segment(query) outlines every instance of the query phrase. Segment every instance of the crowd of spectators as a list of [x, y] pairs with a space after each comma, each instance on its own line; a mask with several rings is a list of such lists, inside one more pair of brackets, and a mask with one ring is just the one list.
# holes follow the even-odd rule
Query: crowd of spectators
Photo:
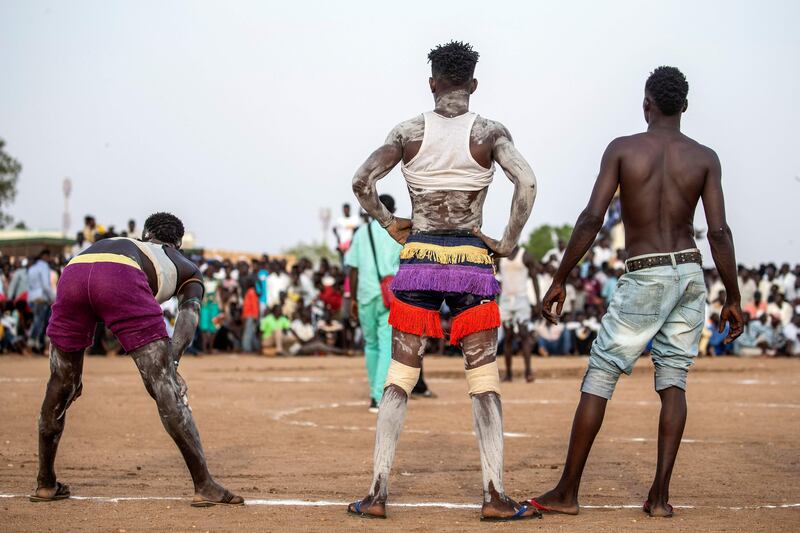
[[[193, 256], [204, 275], [205, 292], [196, 338], [190, 353], [239, 352], [275, 355], [349, 354], [361, 350], [362, 340], [357, 321], [350, 316], [350, 293], [344, 258], [354, 231], [363, 220], [346, 209], [335, 225], [337, 258], [316, 260], [277, 256], [235, 260]], [[742, 336], [729, 346], [723, 343], [727, 331], [718, 332], [719, 312], [725, 300], [725, 289], [715, 269], [705, 270], [708, 299], [700, 355], [799, 355], [800, 351], [800, 266], [769, 264], [755, 268], [739, 267], [739, 284], [746, 327]], [[561, 323], [552, 325], [540, 318], [533, 282], [538, 283], [541, 296], [547, 291], [564, 250], [563, 241], [546, 253], [536, 267], [536, 278], [529, 280], [529, 299], [534, 311], [529, 331], [541, 356], [587, 354], [625, 267], [623, 250], [613, 250], [608, 237], [601, 237], [568, 279]], [[69, 255], [52, 254], [46, 249], [33, 258], [0, 257], [0, 299], [3, 311], [0, 321], [0, 351], [46, 353], [45, 330], [59, 274], [70, 258], [99, 239], [115, 236], [140, 236], [132, 219], [122, 233], [97, 225], [92, 217], [86, 217], [84, 228], [75, 238], [78, 242]], [[121, 351], [113, 336], [99, 323], [90, 353], [101, 354]], [[171, 301], [162, 305], [168, 332], [177, 314], [177, 302]], [[445, 339], [429, 345], [429, 352], [457, 354]], [[450, 321], [449, 311], [442, 307], [442, 323], [446, 335]]]
[[[698, 355], [800, 355], [800, 264], [783, 263], [780, 267], [770, 262], [751, 269], [741, 264], [738, 268], [738, 281], [745, 326], [743, 334], [731, 344], [724, 344], [728, 331], [728, 326], [719, 332], [720, 311], [726, 300], [725, 289], [717, 270], [705, 269], [705, 280], [708, 293], [703, 334]], [[623, 250], [613, 250], [607, 238], [601, 237], [577, 268], [571, 272], [566, 285], [567, 298], [563, 307], [562, 321], [557, 325], [552, 325], [540, 318], [534, 319], [530, 334], [534, 336], [541, 355], [560, 354], [587, 354], [600, 328], [600, 320], [613, 296], [618, 282], [625, 271], [625, 254]], [[560, 241], [559, 246], [545, 254], [545, 260], [537, 266], [537, 280], [542, 296], [549, 287], [564, 250], [564, 244]], [[532, 306], [537, 306], [531, 280], [529, 294]]]

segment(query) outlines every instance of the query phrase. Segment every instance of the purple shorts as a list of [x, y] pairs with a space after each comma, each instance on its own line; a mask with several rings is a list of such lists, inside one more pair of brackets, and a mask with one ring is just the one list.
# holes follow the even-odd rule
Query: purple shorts
[[155, 340], [168, 337], [161, 307], [154, 298], [145, 273], [136, 267], [116, 262], [87, 262], [70, 264], [65, 268], [58, 282], [56, 300], [52, 307], [52, 313], [47, 331], [52, 343], [61, 350], [69, 352], [80, 351], [92, 345], [96, 323], [102, 321], [117, 337], [125, 351], [129, 353]]

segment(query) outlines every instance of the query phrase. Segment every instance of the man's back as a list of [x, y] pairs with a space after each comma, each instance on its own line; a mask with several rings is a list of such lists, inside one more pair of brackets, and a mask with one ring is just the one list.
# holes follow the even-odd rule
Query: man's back
[[[642, 109], [648, 128], [646, 132], [616, 139], [610, 143], [603, 155], [598, 176], [588, 203], [576, 222], [569, 244], [543, 304], [545, 318], [555, 323], [561, 311], [560, 306], [554, 314], [551, 309], [554, 302], [563, 305], [567, 277], [593, 244], [615, 193], [619, 190], [625, 230], [629, 272], [652, 267], [701, 262], [699, 253], [677, 254], [695, 248], [693, 221], [698, 202], [701, 197], [708, 226], [707, 237], [715, 264], [726, 289], [726, 303], [720, 315], [721, 322], [729, 321], [731, 326], [730, 341], [742, 330], [740, 300], [732, 235], [726, 220], [721, 165], [715, 152], [681, 133], [681, 116], [688, 108], [688, 83], [684, 75], [675, 67], [658, 67], [647, 79]], [[645, 261], [637, 261], [632, 270], [631, 258], [651, 254]]]
[[661, 252], [670, 252], [695, 248], [693, 223], [696, 206], [702, 194], [708, 172], [716, 157], [712, 151], [676, 130], [651, 129], [647, 132], [619, 139], [614, 142], [614, 149], [619, 155], [619, 178], [623, 220], [626, 233], [626, 246], [630, 256]]

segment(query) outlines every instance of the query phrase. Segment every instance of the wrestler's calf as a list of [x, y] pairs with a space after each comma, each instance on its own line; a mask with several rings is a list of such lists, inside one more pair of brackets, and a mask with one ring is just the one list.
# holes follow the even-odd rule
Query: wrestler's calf
[[223, 487], [214, 481], [208, 470], [200, 438], [188, 403], [183, 395], [170, 349], [169, 339], [160, 339], [130, 353], [138, 368], [147, 391], [156, 402], [161, 420], [165, 429], [175, 442], [185, 461], [192, 478], [197, 496], [213, 501], [220, 501], [225, 497], [226, 491]]
[[[499, 373], [496, 361], [497, 337], [497, 329], [491, 329], [474, 333], [464, 338], [462, 344], [465, 361], [466, 373], [472, 404], [474, 430], [478, 441], [483, 478], [483, 503], [481, 514], [483, 518], [512, 517], [522, 506], [505, 495], [503, 484], [503, 468], [504, 446], [502, 410]], [[528, 509], [522, 516], [536, 515], [535, 509]]]
[[38, 424], [39, 436], [39, 469], [36, 494], [45, 497], [51, 497], [55, 491], [56, 485], [56, 476], [54, 466], [58, 445], [65, 426], [65, 419], [66, 411], [73, 401], [80, 395], [82, 388], [81, 380], [83, 363], [83, 352], [64, 352], [51, 345], [50, 364], [51, 373], [41, 411]]

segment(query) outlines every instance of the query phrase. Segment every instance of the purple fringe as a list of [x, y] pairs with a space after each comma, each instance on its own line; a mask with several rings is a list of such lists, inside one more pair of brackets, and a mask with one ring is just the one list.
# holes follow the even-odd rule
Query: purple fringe
[[494, 296], [500, 293], [499, 283], [495, 278], [492, 269], [469, 266], [425, 264], [402, 264], [390, 287], [394, 291], [427, 291], [468, 293], [483, 296]]

